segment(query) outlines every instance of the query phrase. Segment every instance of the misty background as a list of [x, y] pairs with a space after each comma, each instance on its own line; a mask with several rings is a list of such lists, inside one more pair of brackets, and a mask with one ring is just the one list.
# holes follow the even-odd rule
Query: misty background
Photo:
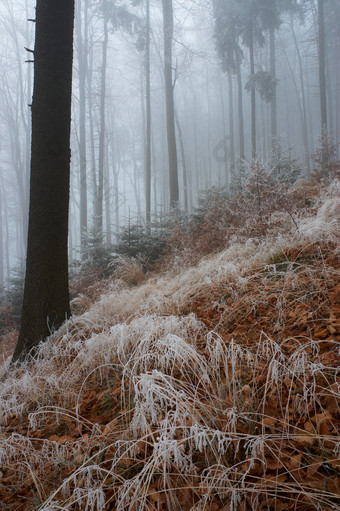
[[[302, 178], [313, 174], [313, 155], [321, 145], [320, 84], [320, 46], [319, 1], [277, 2], [282, 8], [280, 20], [272, 29], [275, 39], [275, 77], [272, 72], [270, 29], [262, 19], [254, 46], [254, 74], [251, 73], [251, 57], [245, 36], [234, 36], [238, 47], [222, 55], [218, 22], [222, 20], [223, 31], [230, 21], [219, 14], [219, 0], [174, 0], [173, 77], [178, 165], [179, 209], [192, 214], [201, 191], [214, 186], [232, 188], [244, 166], [244, 160], [250, 162], [253, 157], [269, 164], [278, 156], [294, 161]], [[132, 223], [146, 226], [146, 12], [146, 2], [124, 0], [76, 1], [73, 89], [71, 185], [69, 260], [81, 259], [82, 236], [93, 231], [105, 242], [112, 244], [123, 228]], [[18, 270], [25, 257], [27, 230], [31, 132], [30, 105], [32, 100], [34, 29], [34, 0], [0, 0], [0, 285], [4, 287]], [[151, 220], [162, 218], [170, 208], [164, 74], [162, 5], [160, 0], [150, 0], [151, 168]], [[327, 134], [336, 144], [340, 139], [340, 66], [340, 6], [337, 0], [321, 0], [324, 9]], [[252, 90], [256, 98], [256, 154], [252, 143], [251, 107]], [[276, 97], [276, 136], [273, 137], [272, 113], [273, 93]], [[226, 0], [222, 4], [232, 10], [238, 2]], [[257, 1], [265, 10], [268, 0]], [[242, 146], [241, 123], [244, 134], [244, 155]], [[240, 118], [240, 100], [244, 114]]]

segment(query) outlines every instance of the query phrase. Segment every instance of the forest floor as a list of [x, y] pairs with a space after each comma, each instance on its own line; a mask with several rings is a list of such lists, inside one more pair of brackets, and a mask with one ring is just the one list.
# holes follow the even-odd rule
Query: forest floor
[[8, 372], [4, 363], [0, 391], [0, 511], [65, 510], [241, 511], [340, 510], [340, 248], [340, 204], [339, 183], [321, 197], [316, 207], [285, 235], [277, 233], [269, 239], [254, 239], [233, 245], [219, 253], [205, 258], [195, 266], [152, 277], [138, 287], [114, 289], [104, 295], [85, 312], [71, 320], [42, 345], [35, 359]]

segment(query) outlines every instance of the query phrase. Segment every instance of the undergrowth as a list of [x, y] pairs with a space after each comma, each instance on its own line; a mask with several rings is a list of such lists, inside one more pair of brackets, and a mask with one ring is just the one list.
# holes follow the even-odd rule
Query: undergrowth
[[[34, 358], [8, 372], [5, 364], [0, 385], [0, 497], [2, 510], [77, 510], [156, 511], [340, 510], [339, 361], [340, 355], [339, 182], [334, 182], [302, 213], [296, 215], [289, 229], [256, 236], [243, 241], [243, 231], [222, 251], [180, 272], [175, 262], [168, 272], [139, 283], [112, 287], [84, 313], [71, 319], [47, 341], [42, 344]], [[124, 267], [118, 281], [130, 274]], [[136, 275], [142, 269], [136, 263]]]

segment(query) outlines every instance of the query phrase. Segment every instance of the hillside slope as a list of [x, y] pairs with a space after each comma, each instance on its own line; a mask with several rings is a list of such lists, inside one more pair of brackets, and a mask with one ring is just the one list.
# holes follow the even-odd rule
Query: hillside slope
[[301, 218], [290, 233], [264, 240], [254, 239], [235, 245], [189, 269], [151, 279], [137, 288], [128, 288], [106, 294], [85, 313], [69, 321], [41, 347], [34, 360], [7, 373], [4, 365], [0, 391], [0, 510], [153, 510], [157, 511], [242, 510], [340, 510], [340, 437], [339, 433], [340, 361], [340, 278], [339, 249], [340, 215], [339, 183], [333, 183], [312, 214]]

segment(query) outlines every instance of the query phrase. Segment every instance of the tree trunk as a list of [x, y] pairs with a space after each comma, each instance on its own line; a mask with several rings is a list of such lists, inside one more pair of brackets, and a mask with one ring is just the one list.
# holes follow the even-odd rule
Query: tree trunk
[[98, 189], [96, 171], [96, 157], [95, 136], [94, 131], [95, 127], [94, 114], [94, 109], [92, 89], [93, 65], [93, 45], [90, 50], [89, 59], [89, 70], [87, 78], [87, 89], [89, 108], [89, 127], [90, 137], [91, 159], [91, 181], [93, 192], [93, 196], [92, 200], [94, 216], [95, 216], [97, 205]]
[[104, 17], [103, 34], [102, 54], [101, 77], [100, 115], [100, 125], [99, 144], [98, 167], [98, 193], [95, 214], [95, 222], [97, 230], [101, 233], [103, 230], [103, 206], [104, 184], [104, 168], [105, 146], [106, 118], [105, 114], [106, 100], [106, 75], [107, 59], [108, 37], [108, 17], [105, 15], [106, 11], [106, 0], [104, 0], [104, 11], [103, 9]]
[[2, 191], [0, 187], [0, 291], [2, 290], [1, 289], [4, 285], [4, 261], [3, 232], [3, 219], [2, 210], [3, 212], [2, 203]]
[[170, 195], [170, 208], [174, 208], [178, 206], [179, 196], [178, 173], [177, 153], [175, 132], [174, 109], [173, 84], [172, 79], [172, 49], [173, 27], [173, 11], [172, 0], [162, 0], [163, 12], [164, 44], [164, 73], [165, 85], [166, 107], [167, 138], [168, 144], [169, 177]]
[[[219, 94], [220, 98], [221, 112], [222, 123], [223, 131], [223, 139], [226, 143], [227, 138], [226, 125], [225, 104], [224, 105], [223, 90], [224, 84], [222, 84], [221, 75], [220, 71], [218, 74]], [[224, 173], [227, 180], [228, 171], [227, 167], [227, 163], [225, 160], [224, 165]]]
[[243, 106], [243, 92], [242, 83], [241, 68], [239, 64], [237, 72], [238, 94], [238, 106], [239, 128], [239, 157], [242, 161], [245, 157], [244, 144], [244, 129]]
[[325, 55], [325, 36], [324, 15], [323, 0], [318, 0], [318, 38], [319, 60], [319, 76], [320, 98], [321, 129], [321, 136], [327, 131], [327, 110], [326, 87], [326, 78]]
[[[298, 59], [299, 67], [299, 77], [301, 93], [302, 110], [301, 114], [302, 124], [302, 131], [304, 148], [305, 156], [305, 160], [307, 175], [309, 176], [311, 172], [310, 165], [310, 154], [308, 137], [307, 122], [307, 113], [305, 92], [304, 73], [303, 74], [302, 58], [295, 31], [293, 22], [293, 18], [291, 14], [291, 30]], [[291, 70], [292, 78], [298, 96], [299, 96], [298, 89], [295, 82], [293, 70]], [[286, 54], [286, 60], [289, 67], [291, 67], [289, 60]]]
[[[255, 84], [252, 85], [251, 92], [251, 133], [252, 155], [252, 159], [255, 160], [256, 158], [256, 109]], [[253, 27], [251, 27], [250, 32], [249, 50], [250, 60], [250, 74], [253, 79], [255, 75], [254, 53], [253, 32]]]
[[88, 6], [88, 0], [84, 1], [84, 24], [82, 21], [81, 2], [78, 0], [78, 6], [75, 27], [77, 38], [78, 70], [79, 92], [79, 144], [80, 176], [80, 225], [81, 247], [83, 252], [84, 247], [85, 235], [87, 231], [87, 173], [86, 128], [86, 81], [88, 66], [88, 39], [87, 28]]
[[180, 150], [182, 162], [183, 180], [184, 205], [184, 211], [188, 213], [188, 182], [187, 169], [185, 153], [183, 138], [183, 136], [181, 126], [178, 117], [177, 113], [175, 111], [175, 118], [178, 135], [180, 146]]
[[[273, 96], [271, 102], [271, 147], [273, 155], [276, 151], [277, 143], [277, 105], [276, 84], [273, 91]], [[272, 26], [270, 29], [270, 72], [272, 79], [276, 81], [276, 70], [275, 47], [275, 30]]]
[[145, 60], [145, 66], [146, 88], [145, 92], [146, 102], [146, 131], [145, 164], [145, 187], [146, 209], [146, 221], [147, 229], [150, 230], [151, 214], [151, 96], [150, 73], [150, 0], [146, 0], [146, 37]]
[[230, 72], [228, 72], [228, 77], [229, 99], [229, 120], [230, 142], [230, 165], [229, 182], [227, 178], [227, 185], [229, 184], [233, 172], [235, 167], [235, 163], [234, 132], [234, 124], [233, 101], [233, 89], [232, 76]]
[[26, 356], [38, 343], [61, 325], [70, 314], [68, 279], [68, 261], [67, 248], [70, 171], [70, 131], [73, 40], [74, 0], [61, 0], [55, 1], [37, 0], [36, 13], [36, 34], [34, 60], [34, 88], [32, 108], [32, 142], [29, 221], [25, 285], [20, 334], [13, 357], [13, 361]]

